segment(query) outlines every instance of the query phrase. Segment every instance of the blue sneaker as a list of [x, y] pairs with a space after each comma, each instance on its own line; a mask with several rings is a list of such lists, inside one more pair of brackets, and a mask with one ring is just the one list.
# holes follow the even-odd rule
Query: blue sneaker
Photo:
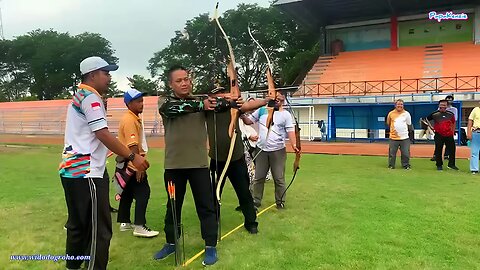
[[157, 252], [154, 256], [154, 259], [157, 260], [162, 260], [164, 259], [175, 252], [175, 246], [174, 244], [166, 243], [161, 250]]
[[205, 266], [212, 265], [216, 263], [218, 259], [217, 256], [217, 252], [216, 247], [206, 246], [205, 251], [205, 256], [203, 262], [202, 260], [202, 265]]

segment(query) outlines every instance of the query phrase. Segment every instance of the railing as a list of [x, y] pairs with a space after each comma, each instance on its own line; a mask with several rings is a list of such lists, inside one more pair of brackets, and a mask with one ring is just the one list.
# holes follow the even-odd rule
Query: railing
[[293, 96], [357, 96], [380, 95], [403, 94], [411, 94], [433, 92], [439, 93], [442, 92], [475, 92], [479, 91], [479, 76], [456, 76], [452, 77], [406, 79], [400, 78], [397, 80], [360, 81], [339, 82], [331, 83], [305, 84], [299, 86], [299, 90]]

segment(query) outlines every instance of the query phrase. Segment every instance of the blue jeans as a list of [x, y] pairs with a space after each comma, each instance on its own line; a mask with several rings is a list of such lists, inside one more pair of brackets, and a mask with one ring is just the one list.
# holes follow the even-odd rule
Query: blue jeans
[[471, 147], [470, 167], [470, 171], [473, 171], [478, 172], [479, 170], [479, 161], [480, 141], [480, 133], [476, 132], [472, 132], [472, 136], [471, 143], [470, 147]]

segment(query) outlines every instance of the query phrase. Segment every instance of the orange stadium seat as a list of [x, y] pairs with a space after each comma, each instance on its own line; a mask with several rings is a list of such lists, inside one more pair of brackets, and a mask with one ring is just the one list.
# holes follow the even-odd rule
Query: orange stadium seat
[[[347, 87], [348, 82], [356, 82], [349, 87], [357, 88], [354, 86], [362, 83], [368, 86], [361, 86], [362, 92], [356, 93], [353, 90], [335, 91], [335, 95], [376, 94], [381, 94], [378, 87], [370, 86], [368, 82], [374, 81], [397, 80], [404, 79], [406, 84], [412, 83], [411, 92], [415, 91], [412, 79], [424, 79], [444, 77], [467, 76], [478, 76], [480, 72], [480, 47], [470, 42], [459, 42], [428, 46], [402, 47], [394, 51], [387, 49], [380, 49], [361, 51], [342, 52], [336, 56], [321, 56], [304, 79], [305, 88], [302, 92], [306, 95], [328, 95], [332, 93], [331, 89], [335, 83], [337, 88]], [[392, 94], [399, 93], [398, 87], [392, 87], [387, 92]], [[452, 88], [451, 81], [446, 79], [445, 84]], [[437, 88], [442, 91], [442, 84]], [[373, 92], [369, 93], [370, 88]]]

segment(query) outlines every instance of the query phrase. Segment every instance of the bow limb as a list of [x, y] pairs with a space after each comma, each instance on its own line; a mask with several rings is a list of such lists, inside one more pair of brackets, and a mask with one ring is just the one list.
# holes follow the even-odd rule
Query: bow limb
[[272, 65], [269, 57], [267, 53], [263, 47], [260, 44], [254, 37], [252, 33], [249, 25], [246, 27], [248, 28], [248, 32], [250, 36], [255, 43], [261, 50], [264, 54], [266, 58], [269, 70], [273, 70], [273, 65]]
[[293, 183], [296, 176], [297, 172], [299, 169], [300, 160], [301, 156], [301, 145], [300, 132], [301, 130], [297, 119], [294, 114], [290, 104], [286, 98], [287, 107], [288, 105], [289, 109], [289, 110], [293, 117], [295, 122], [295, 141], [296, 139], [295, 146], [299, 150], [295, 152], [295, 159], [293, 165], [293, 175], [291, 180], [281, 197], [281, 201], [283, 202], [283, 199], [287, 191]]
[[[228, 130], [231, 140], [226, 162], [219, 179], [216, 189], [216, 198], [220, 206], [221, 204], [221, 193], [220, 195], [222, 183], [226, 176], [233, 153], [237, 136], [237, 127], [239, 119], [240, 113], [239, 109], [231, 107], [230, 111], [231, 115], [231, 119]], [[234, 99], [240, 97], [240, 92], [237, 84], [236, 83], [236, 79], [232, 81], [232, 77], [236, 77], [236, 73], [233, 68], [232, 61], [228, 66], [228, 71], [230, 79], [231, 98]]]
[[227, 44], [228, 50], [229, 48], [230, 64], [233, 66], [231, 67], [235, 67], [236, 61], [235, 63], [235, 58], [233, 52], [233, 48], [231, 44], [230, 40], [228, 36], [221, 25], [219, 21], [218, 11], [218, 7], [219, 3], [217, 2], [214, 15], [214, 18], [217, 24], [217, 25], [221, 32], [224, 37]]
[[296, 154], [295, 159], [293, 166], [293, 170], [295, 174], [298, 169], [299, 169], [299, 166], [301, 154], [301, 144], [300, 131], [301, 131], [297, 118], [296, 118], [290, 103], [287, 98], [285, 99], [289, 110], [295, 122], [295, 138], [296, 140], [295, 145], [298, 150], [295, 154]]
[[236, 130], [234, 136], [231, 137], [231, 141], [227, 158], [227, 160], [220, 176], [216, 189], [216, 197], [219, 204], [220, 206], [221, 204], [221, 193], [220, 195], [222, 183], [226, 176], [227, 171], [232, 158], [234, 149], [235, 148], [236, 134]]
[[267, 95], [270, 99], [267, 105], [267, 111], [268, 111], [266, 123], [267, 133], [267, 139], [271, 129], [271, 127], [273, 124], [273, 117], [275, 109], [276, 88], [275, 85], [272, 73], [273, 71], [273, 66], [267, 53], [263, 47], [261, 45], [254, 37], [252, 33], [249, 24], [248, 27], [248, 32], [251, 38], [264, 54], [267, 61], [267, 67], [266, 74], [268, 86], [268, 91]]

